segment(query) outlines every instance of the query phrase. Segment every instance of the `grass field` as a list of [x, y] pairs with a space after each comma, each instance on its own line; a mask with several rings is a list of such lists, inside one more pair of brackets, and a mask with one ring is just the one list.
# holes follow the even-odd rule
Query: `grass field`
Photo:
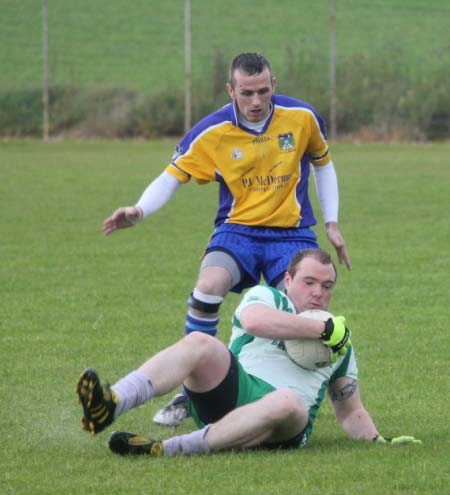
[[[48, 1], [48, 57], [50, 96], [50, 136], [71, 139], [86, 137], [97, 139], [176, 136], [183, 132], [185, 72], [184, 39], [184, 1], [136, 0], [132, 2], [117, 0]], [[356, 0], [340, 0], [336, 5], [336, 98], [338, 135], [354, 138], [355, 134], [374, 141], [449, 141], [450, 100], [446, 81], [450, 80], [450, 52], [448, 42], [450, 7], [447, 0], [431, 0], [424, 6], [423, 0], [386, 0], [375, 2]], [[191, 54], [192, 116], [194, 122], [229, 101], [224, 86], [230, 61], [238, 53], [249, 50], [261, 51], [268, 57], [278, 81], [277, 91], [312, 103], [329, 125], [330, 111], [330, 53], [329, 2], [301, 0], [228, 0], [196, 0], [191, 2]], [[42, 3], [35, 0], [0, 0], [0, 137], [42, 137], [42, 87], [43, 83], [42, 24]]]
[[[183, 87], [184, 78], [184, 5], [183, 1], [136, 0], [131, 3], [123, 0], [72, 1], [66, 0], [48, 1], [50, 84], [91, 87], [122, 86], [143, 90]], [[328, 9], [328, 1], [314, 2], [306, 0], [230, 0], [226, 3], [219, 0], [195, 0], [191, 2], [192, 18], [192, 73], [194, 82], [208, 74], [216, 53], [220, 52], [228, 63], [232, 56], [244, 50], [259, 50], [267, 55], [281, 81], [288, 79], [287, 66], [289, 49], [304, 71], [311, 70], [311, 64], [322, 80], [328, 77]], [[361, 60], [368, 56], [372, 61], [380, 57], [395, 64], [396, 72], [416, 72], [426, 77], [437, 66], [446, 64], [448, 60], [448, 41], [447, 32], [450, 10], [446, 0], [430, 0], [425, 7], [422, 0], [385, 0], [377, 2], [363, 2], [359, 0], [339, 0], [336, 4], [337, 53], [339, 62], [356, 55]], [[0, 88], [34, 87], [42, 83], [42, 38], [41, 3], [34, 0], [1, 0], [2, 15], [0, 19]], [[314, 66], [313, 59], [320, 59]]]
[[[170, 157], [175, 142], [56, 142], [46, 143], [30, 142], [0, 142], [1, 261], [0, 309], [1, 419], [0, 494], [170, 494], [201, 493], [237, 495], [318, 494], [341, 492], [353, 494], [444, 494], [449, 487], [448, 358], [450, 348], [448, 335], [449, 272], [450, 264], [448, 210], [450, 193], [449, 145], [337, 145], [333, 147], [341, 194], [341, 229], [347, 240], [354, 267], [350, 274], [341, 267], [332, 312], [346, 315], [358, 355], [363, 399], [385, 437], [411, 433], [425, 442], [421, 448], [386, 448], [348, 440], [337, 426], [328, 403], [322, 408], [308, 449], [285, 453], [227, 453], [214, 456], [170, 459], [123, 459], [112, 456], [106, 446], [109, 431], [92, 438], [81, 431], [74, 389], [78, 374], [87, 366], [96, 366], [102, 377], [114, 381], [182, 334], [186, 299], [197, 273], [199, 257], [210, 233], [216, 204], [217, 186], [186, 185], [165, 208], [136, 227], [104, 239], [101, 234], [101, 221], [119, 205], [133, 203]], [[160, 437], [173, 433], [152, 424], [151, 417], [166, 400], [161, 398], [118, 419], [116, 427]], [[231, 313], [239, 297], [231, 294], [224, 303], [219, 338], [228, 341]], [[321, 225], [317, 230], [322, 245], [328, 248]], [[190, 431], [194, 424], [189, 420], [178, 432]]]

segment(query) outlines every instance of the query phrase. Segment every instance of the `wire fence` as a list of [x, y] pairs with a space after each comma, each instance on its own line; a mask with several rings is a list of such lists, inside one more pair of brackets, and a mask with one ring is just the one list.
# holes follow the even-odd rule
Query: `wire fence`
[[[112, 137], [173, 135], [182, 133], [185, 125], [185, 1], [133, 0], [106, 0], [88, 1], [48, 0], [48, 36], [49, 134]], [[450, 45], [448, 34], [450, 6], [446, 0], [431, 0], [425, 4], [418, 0], [338, 0], [336, 4], [336, 90], [335, 94], [337, 131], [340, 136], [358, 134], [373, 138], [448, 139], [450, 126], [450, 99], [447, 85], [450, 78]], [[237, 53], [247, 50], [261, 51], [269, 58], [279, 82], [278, 91], [310, 102], [330, 122], [332, 94], [330, 70], [330, 2], [299, 0], [191, 0], [191, 44], [192, 120], [197, 119], [227, 101], [224, 87], [229, 62]], [[37, 0], [0, 0], [0, 135], [40, 135], [44, 132], [42, 88], [44, 84], [42, 2]]]

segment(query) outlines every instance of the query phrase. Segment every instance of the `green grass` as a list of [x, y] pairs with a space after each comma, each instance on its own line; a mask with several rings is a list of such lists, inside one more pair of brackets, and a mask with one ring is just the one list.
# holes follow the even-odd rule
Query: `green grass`
[[[0, 493], [5, 494], [106, 494], [141, 493], [164, 494], [204, 493], [272, 495], [305, 493], [315, 495], [338, 490], [361, 494], [442, 494], [448, 489], [448, 351], [449, 242], [448, 211], [450, 172], [445, 160], [450, 150], [449, 145], [335, 145], [333, 153], [339, 176], [341, 196], [341, 229], [347, 240], [354, 267], [350, 274], [342, 266], [331, 311], [346, 315], [358, 353], [363, 400], [384, 435], [412, 434], [425, 441], [421, 448], [390, 449], [348, 440], [337, 425], [328, 404], [324, 404], [308, 449], [285, 453], [228, 453], [207, 457], [126, 460], [111, 456], [106, 445], [108, 432], [92, 438], [81, 431], [74, 387], [80, 370], [94, 364], [102, 376], [113, 382], [182, 334], [186, 298], [194, 283], [202, 250], [211, 232], [217, 193], [216, 185], [183, 187], [168, 205], [137, 227], [105, 238], [101, 235], [101, 221], [118, 206], [134, 202], [171, 156], [174, 141], [146, 143], [0, 142], [0, 258], [0, 302], [1, 420]], [[173, 432], [152, 425], [151, 417], [166, 400], [161, 398], [118, 419], [116, 427], [163, 437]], [[223, 305], [220, 338], [229, 339], [229, 319], [239, 296], [229, 295]], [[321, 226], [316, 228], [323, 247], [329, 248]], [[188, 432], [194, 427], [190, 420], [178, 432]]]

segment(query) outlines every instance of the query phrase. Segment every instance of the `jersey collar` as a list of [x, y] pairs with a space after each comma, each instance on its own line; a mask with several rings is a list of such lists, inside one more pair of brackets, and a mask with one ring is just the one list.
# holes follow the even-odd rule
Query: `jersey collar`
[[234, 101], [233, 103], [234, 119], [233, 124], [239, 127], [247, 132], [252, 134], [257, 135], [265, 133], [272, 119], [274, 111], [274, 101], [272, 96], [271, 104], [271, 108], [268, 117], [267, 117], [263, 126], [261, 130], [257, 130], [247, 127], [239, 121], [239, 112], [236, 104]]

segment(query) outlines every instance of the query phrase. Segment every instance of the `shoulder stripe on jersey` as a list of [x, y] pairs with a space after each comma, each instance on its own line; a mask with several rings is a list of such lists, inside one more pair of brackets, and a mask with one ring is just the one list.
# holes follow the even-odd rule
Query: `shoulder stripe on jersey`
[[194, 144], [201, 138], [206, 134], [216, 128], [218, 128], [224, 125], [232, 124], [232, 122], [230, 121], [222, 121], [220, 123], [206, 127], [203, 131], [198, 134], [190, 141], [188, 149], [182, 153], [183, 154], [178, 155], [176, 159], [172, 161], [172, 164], [176, 165], [176, 162], [182, 157], [189, 153], [189, 152]]
[[270, 286], [264, 286], [271, 291], [274, 297], [277, 309], [288, 312], [292, 312], [290, 308], [289, 307], [287, 297], [283, 297], [284, 295], [282, 292], [275, 288]]
[[237, 357], [245, 345], [249, 344], [253, 341], [255, 337], [249, 334], [243, 334], [234, 341], [230, 347], [230, 351]]
[[319, 122], [317, 119], [315, 114], [311, 109], [300, 106], [284, 106], [279, 104], [275, 104], [275, 106], [284, 110], [289, 111], [302, 111], [310, 114], [313, 118], [319, 130], [321, 136], [324, 141], [326, 141], [326, 139], [323, 133]]
[[322, 384], [319, 390], [314, 404], [309, 408], [308, 412], [310, 423], [307, 428], [307, 434], [311, 434], [313, 427], [314, 422], [321, 404], [325, 396], [328, 385], [328, 381], [326, 379]]

